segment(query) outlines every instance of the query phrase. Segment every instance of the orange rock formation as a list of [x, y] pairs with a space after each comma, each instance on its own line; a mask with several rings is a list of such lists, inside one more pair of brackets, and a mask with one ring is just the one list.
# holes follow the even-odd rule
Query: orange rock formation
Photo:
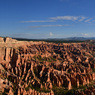
[[[95, 59], [93, 55], [94, 55], [95, 51], [95, 46], [91, 44], [84, 42], [86, 43], [61, 43], [57, 44], [55, 43], [41, 42], [37, 42], [29, 41], [31, 42], [23, 41], [18, 41], [14, 39], [10, 38], [0, 38], [0, 89], [2, 93], [10, 94], [12, 95], [16, 94], [17, 95], [54, 95], [54, 94], [53, 90], [52, 92], [53, 86], [59, 87], [63, 87], [68, 89], [69, 90], [73, 88], [74, 87], [78, 87], [81, 85], [85, 86], [86, 85], [95, 80], [95, 75], [94, 71], [95, 67]], [[78, 95], [85, 95], [85, 93], [83, 94], [75, 94]], [[81, 93], [83, 92], [77, 91], [77, 93]], [[94, 87], [93, 93], [95, 94]]]

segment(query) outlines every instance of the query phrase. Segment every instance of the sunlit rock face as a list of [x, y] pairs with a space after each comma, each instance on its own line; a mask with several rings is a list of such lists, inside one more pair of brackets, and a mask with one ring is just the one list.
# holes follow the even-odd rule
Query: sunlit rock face
[[[95, 59], [93, 55], [95, 54], [95, 48], [94, 44], [86, 43], [87, 42], [79, 43], [55, 43], [41, 42], [37, 42], [29, 41], [31, 42], [23, 41], [18, 41], [14, 39], [10, 38], [6, 37], [8, 38], [0, 38], [0, 84], [1, 84], [0, 89], [2, 93], [5, 93], [13, 95], [15, 94], [18, 95], [54, 95], [54, 91], [53, 91], [55, 87], [58, 88], [62, 87], [61, 88], [70, 90], [74, 88], [80, 87], [82, 85], [84, 86], [89, 84], [90, 83], [95, 80], [95, 75], [94, 71], [95, 67]], [[78, 93], [82, 93], [80, 90]], [[86, 93], [82, 94], [85, 95], [85, 94]]]

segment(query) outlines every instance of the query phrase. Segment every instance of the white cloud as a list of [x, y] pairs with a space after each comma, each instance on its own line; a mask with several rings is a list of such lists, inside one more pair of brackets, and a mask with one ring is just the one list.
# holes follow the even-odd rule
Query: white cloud
[[38, 22], [56, 22], [53, 20], [46, 20], [48, 21], [44, 20], [37, 20], [39, 21], [34, 20], [32, 21], [21, 21], [21, 23], [27, 23]]
[[51, 32], [50, 31], [49, 36], [53, 36], [53, 33]]
[[[90, 23], [95, 22], [95, 20], [91, 20], [93, 19], [93, 17], [91, 18], [84, 16], [57, 16], [55, 17], [51, 17], [47, 20], [39, 20], [25, 21], [21, 21], [21, 23], [39, 23], [52, 22], [57, 22], [55, 23], [60, 22], [65, 20], [68, 21], [74, 21], [76, 23], [82, 22], [86, 22], [92, 24]], [[39, 25], [33, 26], [29, 26], [29, 28], [34, 28], [47, 27], [58, 27], [67, 26], [71, 26], [67, 24], [61, 25], [63, 24], [58, 24], [56, 25]]]
[[85, 33], [80, 34], [83, 36], [89, 36], [89, 34]]
[[72, 20], [73, 21], [78, 20], [79, 16], [59, 16], [55, 17], [51, 17], [50, 19], [55, 20]]
[[56, 20], [69, 20], [74, 21], [78, 20], [80, 22], [87, 18], [88, 17], [82, 16], [58, 16], [56, 17], [52, 17], [49, 19]]
[[62, 25], [58, 24], [60, 25], [44, 25], [34, 26], [30, 26], [30, 28], [34, 28], [47, 27], [59, 27], [66, 26], [70, 26], [66, 24]]
[[85, 22], [88, 22], [92, 20], [94, 18], [90, 18], [90, 19], [85, 20]]
[[[49, 20], [39, 20], [25, 21], [21, 21], [21, 23], [36, 23], [43, 22], [41, 23], [46, 22], [57, 22], [57, 20], [65, 20], [76, 21], [80, 22], [84, 20], [86, 20], [83, 22], [91, 22], [91, 20], [94, 18], [90, 18], [83, 16], [58, 16], [54, 17], [50, 17]], [[43, 26], [33, 26], [36, 27], [55, 27], [52, 25], [43, 25], [45, 26], [41, 25]], [[95, 22], [94, 19], [92, 22]], [[87, 20], [87, 18], [88, 18], [88, 19]]]

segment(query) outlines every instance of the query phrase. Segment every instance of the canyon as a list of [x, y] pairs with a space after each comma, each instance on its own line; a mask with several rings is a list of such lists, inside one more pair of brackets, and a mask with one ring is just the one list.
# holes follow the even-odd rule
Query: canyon
[[95, 95], [95, 45], [93, 41], [87, 41], [79, 43], [54, 43], [42, 41], [18, 41], [14, 39], [8, 37], [4, 38], [0, 37], [0, 95]]

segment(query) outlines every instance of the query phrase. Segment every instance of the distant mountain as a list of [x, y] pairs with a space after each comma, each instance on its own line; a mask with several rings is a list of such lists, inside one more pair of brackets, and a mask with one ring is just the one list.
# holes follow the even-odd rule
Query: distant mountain
[[91, 40], [95, 40], [95, 37], [69, 37], [65, 38], [52, 38], [40, 39], [34, 39], [22, 38], [12, 38], [14, 39], [24, 41], [82, 41]]
[[74, 40], [75, 42], [75, 40], [80, 41], [88, 40], [92, 38], [79, 37], [69, 37], [64, 39], [65, 40], [72, 40], [70, 41]]
[[45, 40], [59, 41], [80, 41], [91, 40], [95, 40], [95, 37], [70, 37], [66, 38], [50, 38]]
[[66, 39], [71, 40], [78, 40], [82, 41], [87, 40], [95, 40], [95, 37], [71, 37]]

